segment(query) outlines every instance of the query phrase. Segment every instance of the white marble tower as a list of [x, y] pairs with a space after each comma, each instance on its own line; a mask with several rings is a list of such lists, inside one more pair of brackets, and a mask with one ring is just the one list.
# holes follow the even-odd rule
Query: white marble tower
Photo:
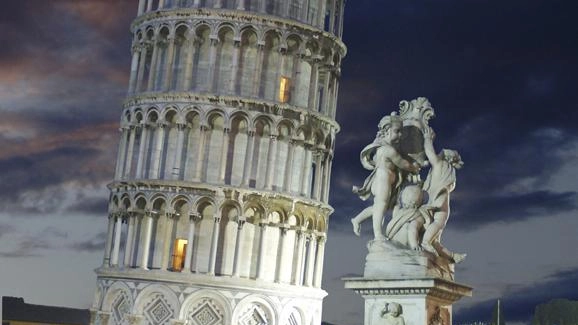
[[341, 61], [347, 50], [341, 40], [344, 0], [139, 0], [137, 17], [131, 25], [133, 40], [129, 91], [122, 110], [119, 151], [114, 180], [110, 185], [108, 233], [102, 266], [97, 269], [97, 286], [91, 313], [91, 324], [176, 324], [199, 325], [255, 324], [305, 325], [320, 324], [323, 298], [327, 293], [320, 288], [328, 218], [333, 209], [327, 204], [335, 135], [340, 128], [334, 120]]

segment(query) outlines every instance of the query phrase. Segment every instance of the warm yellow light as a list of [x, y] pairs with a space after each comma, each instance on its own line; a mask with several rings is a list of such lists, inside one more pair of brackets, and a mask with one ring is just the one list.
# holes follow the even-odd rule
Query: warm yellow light
[[285, 103], [289, 101], [290, 97], [290, 93], [291, 79], [287, 77], [282, 76], [280, 80], [279, 95], [279, 101], [283, 103]]
[[173, 257], [173, 264], [172, 266], [173, 270], [178, 271], [182, 270], [184, 266], [185, 254], [186, 249], [187, 245], [187, 240], [181, 239], [176, 239], [174, 244]]

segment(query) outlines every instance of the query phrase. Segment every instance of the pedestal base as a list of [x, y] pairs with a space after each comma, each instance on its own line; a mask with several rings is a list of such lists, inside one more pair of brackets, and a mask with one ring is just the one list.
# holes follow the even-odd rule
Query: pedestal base
[[365, 316], [364, 325], [452, 325], [452, 304], [464, 296], [471, 296], [472, 288], [448, 280], [437, 278], [392, 279], [361, 277], [343, 278], [346, 289], [350, 289], [363, 296], [365, 303]]

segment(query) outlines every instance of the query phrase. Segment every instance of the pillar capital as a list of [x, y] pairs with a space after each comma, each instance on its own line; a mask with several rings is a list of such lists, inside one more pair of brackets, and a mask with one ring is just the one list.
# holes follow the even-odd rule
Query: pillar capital
[[200, 214], [196, 213], [192, 213], [190, 214], [189, 215], [189, 220], [194, 223], [199, 221], [202, 220], [202, 216]]

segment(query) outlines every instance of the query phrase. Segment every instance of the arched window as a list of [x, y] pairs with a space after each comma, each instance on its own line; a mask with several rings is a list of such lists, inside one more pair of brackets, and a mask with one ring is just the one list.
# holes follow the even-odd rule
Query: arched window
[[228, 93], [231, 81], [232, 70], [231, 69], [234, 44], [233, 42], [234, 34], [232, 29], [228, 27], [224, 27], [219, 32], [219, 42], [217, 46], [217, 56], [215, 64], [214, 91], [217, 94], [224, 94]]

